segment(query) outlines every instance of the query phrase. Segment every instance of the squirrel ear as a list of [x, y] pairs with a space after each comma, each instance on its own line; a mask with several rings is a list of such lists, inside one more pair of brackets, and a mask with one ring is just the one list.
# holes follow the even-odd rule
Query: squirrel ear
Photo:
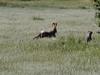
[[52, 25], [53, 26], [57, 26], [58, 23], [57, 22], [53, 22]]
[[56, 24], [53, 22], [52, 25], [53, 26]]
[[56, 21], [56, 27], [58, 23]]

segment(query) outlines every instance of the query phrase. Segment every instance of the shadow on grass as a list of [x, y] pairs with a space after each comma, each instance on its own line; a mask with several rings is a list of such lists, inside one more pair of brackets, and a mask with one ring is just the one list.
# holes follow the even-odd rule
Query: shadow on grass
[[42, 20], [40, 21], [44, 20], [44, 18], [38, 17], [34, 16], [36, 17], [33, 17], [33, 20]]

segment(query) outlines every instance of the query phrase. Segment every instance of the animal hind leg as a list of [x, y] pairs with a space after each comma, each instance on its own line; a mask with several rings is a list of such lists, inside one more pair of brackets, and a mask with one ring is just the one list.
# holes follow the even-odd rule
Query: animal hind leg
[[41, 32], [40, 34], [33, 38], [34, 39], [32, 40], [37, 39], [41, 38]]

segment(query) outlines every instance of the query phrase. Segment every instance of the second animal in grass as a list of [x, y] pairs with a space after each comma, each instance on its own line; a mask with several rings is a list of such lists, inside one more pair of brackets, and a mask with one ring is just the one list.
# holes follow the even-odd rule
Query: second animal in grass
[[93, 32], [92, 31], [88, 31], [86, 38], [87, 43], [91, 41], [92, 40], [92, 36]]

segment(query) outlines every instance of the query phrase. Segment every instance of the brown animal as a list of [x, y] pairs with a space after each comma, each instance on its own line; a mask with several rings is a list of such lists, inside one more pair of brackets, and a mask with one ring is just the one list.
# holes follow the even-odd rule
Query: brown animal
[[57, 23], [52, 23], [53, 29], [54, 30], [48, 31], [41, 31], [37, 36], [32, 39], [34, 40], [35, 39], [47, 37], [49, 38], [54, 37], [56, 37], [57, 29]]

